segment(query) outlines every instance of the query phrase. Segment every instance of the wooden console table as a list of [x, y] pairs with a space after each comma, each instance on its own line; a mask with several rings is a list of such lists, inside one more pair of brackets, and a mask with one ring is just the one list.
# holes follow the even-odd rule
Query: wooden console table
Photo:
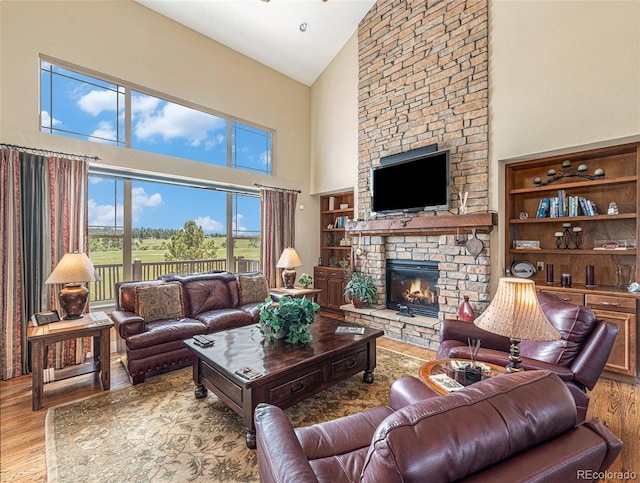
[[93, 337], [93, 362], [69, 366], [55, 371], [55, 381], [93, 372], [100, 371], [103, 390], [110, 390], [110, 330], [114, 323], [106, 318], [105, 314], [99, 313], [98, 322], [88, 315], [80, 319], [69, 321], [65, 320], [35, 327], [29, 327], [27, 333], [28, 340], [32, 346], [31, 362], [32, 366], [32, 407], [34, 411], [40, 409], [42, 405], [44, 380], [43, 374], [44, 368], [45, 347], [62, 341], [85, 337]]

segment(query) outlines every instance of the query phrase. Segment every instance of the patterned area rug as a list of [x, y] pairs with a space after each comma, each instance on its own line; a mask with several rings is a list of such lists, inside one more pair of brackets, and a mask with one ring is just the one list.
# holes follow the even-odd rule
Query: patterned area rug
[[[49, 409], [46, 418], [46, 447], [48, 482], [183, 482], [192, 481], [259, 482], [256, 453], [245, 446], [245, 432], [241, 418], [210, 392], [207, 398], [195, 399], [191, 368], [150, 378], [143, 384], [101, 393], [79, 401]], [[360, 373], [286, 410], [294, 427], [305, 426], [343, 416], [388, 403], [390, 384], [402, 375], [416, 375], [424, 361], [387, 350], [379, 348], [374, 384], [364, 384]]]

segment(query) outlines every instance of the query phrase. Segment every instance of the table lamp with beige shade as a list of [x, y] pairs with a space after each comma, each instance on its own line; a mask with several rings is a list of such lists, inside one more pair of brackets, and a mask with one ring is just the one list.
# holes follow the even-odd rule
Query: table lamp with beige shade
[[282, 276], [285, 289], [293, 289], [296, 277], [296, 273], [295, 268], [303, 265], [300, 258], [294, 248], [289, 247], [284, 249], [282, 254], [276, 265], [277, 268], [283, 268]]
[[506, 277], [500, 279], [497, 291], [490, 305], [473, 323], [480, 328], [489, 332], [511, 338], [509, 363], [506, 367], [507, 372], [517, 372], [522, 370], [519, 344], [521, 340], [540, 341], [548, 341], [561, 339], [561, 335], [553, 326], [543, 312], [537, 298], [534, 281], [530, 280]]
[[95, 272], [95, 268], [85, 253], [80, 252], [68, 253], [64, 255], [46, 281], [45, 284], [65, 284], [59, 293], [59, 299], [62, 310], [66, 313], [65, 319], [78, 319], [82, 317], [88, 300], [89, 290], [83, 284], [84, 282], [99, 281], [100, 277]]

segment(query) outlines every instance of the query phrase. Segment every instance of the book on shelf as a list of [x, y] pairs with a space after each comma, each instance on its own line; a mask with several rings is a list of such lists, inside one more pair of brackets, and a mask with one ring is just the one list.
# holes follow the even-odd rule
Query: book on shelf
[[565, 217], [588, 216], [593, 216], [599, 214], [597, 206], [593, 201], [580, 196], [568, 196], [565, 190], [558, 190], [558, 196], [549, 198], [544, 198], [540, 199], [538, 208], [536, 218], [544, 218], [548, 217], [552, 218]]
[[542, 198], [540, 201], [537, 213], [537, 218], [544, 218], [548, 216], [549, 215], [549, 211], [550, 199], [548, 198]]

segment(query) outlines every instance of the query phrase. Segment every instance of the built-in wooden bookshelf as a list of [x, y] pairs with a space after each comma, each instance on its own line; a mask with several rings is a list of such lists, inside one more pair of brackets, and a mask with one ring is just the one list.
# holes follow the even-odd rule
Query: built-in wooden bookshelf
[[[505, 266], [510, 269], [518, 262], [528, 262], [536, 268], [532, 277], [539, 290], [548, 291], [574, 302], [591, 307], [599, 318], [609, 320], [618, 325], [619, 333], [614, 350], [606, 367], [607, 371], [636, 378], [638, 365], [637, 329], [639, 293], [630, 293], [627, 288], [630, 282], [638, 280], [638, 259], [637, 242], [640, 228], [638, 208], [640, 201], [638, 182], [640, 159], [640, 143], [634, 142], [548, 156], [531, 156], [524, 160], [505, 162], [505, 213], [507, 220], [505, 227]], [[557, 216], [551, 217], [548, 209], [545, 217], [540, 217], [541, 200], [564, 197], [590, 199], [595, 205], [597, 214], [582, 208], [579, 200], [577, 209], [557, 212]], [[618, 283], [618, 265], [626, 266], [629, 279]], [[562, 273], [571, 274], [571, 286], [561, 286], [560, 282]], [[587, 280], [587, 266], [593, 267], [594, 280]], [[618, 213], [609, 212], [610, 203], [615, 202]], [[559, 240], [566, 230], [569, 236]], [[553, 275], [546, 273], [553, 266]]]
[[314, 267], [314, 287], [322, 290], [317, 299], [320, 306], [330, 310], [339, 311], [340, 305], [344, 304], [344, 288], [350, 276], [350, 261], [352, 246], [345, 229], [348, 222], [353, 219], [354, 209], [354, 195], [352, 191], [329, 194], [320, 198], [320, 258], [318, 266]]

